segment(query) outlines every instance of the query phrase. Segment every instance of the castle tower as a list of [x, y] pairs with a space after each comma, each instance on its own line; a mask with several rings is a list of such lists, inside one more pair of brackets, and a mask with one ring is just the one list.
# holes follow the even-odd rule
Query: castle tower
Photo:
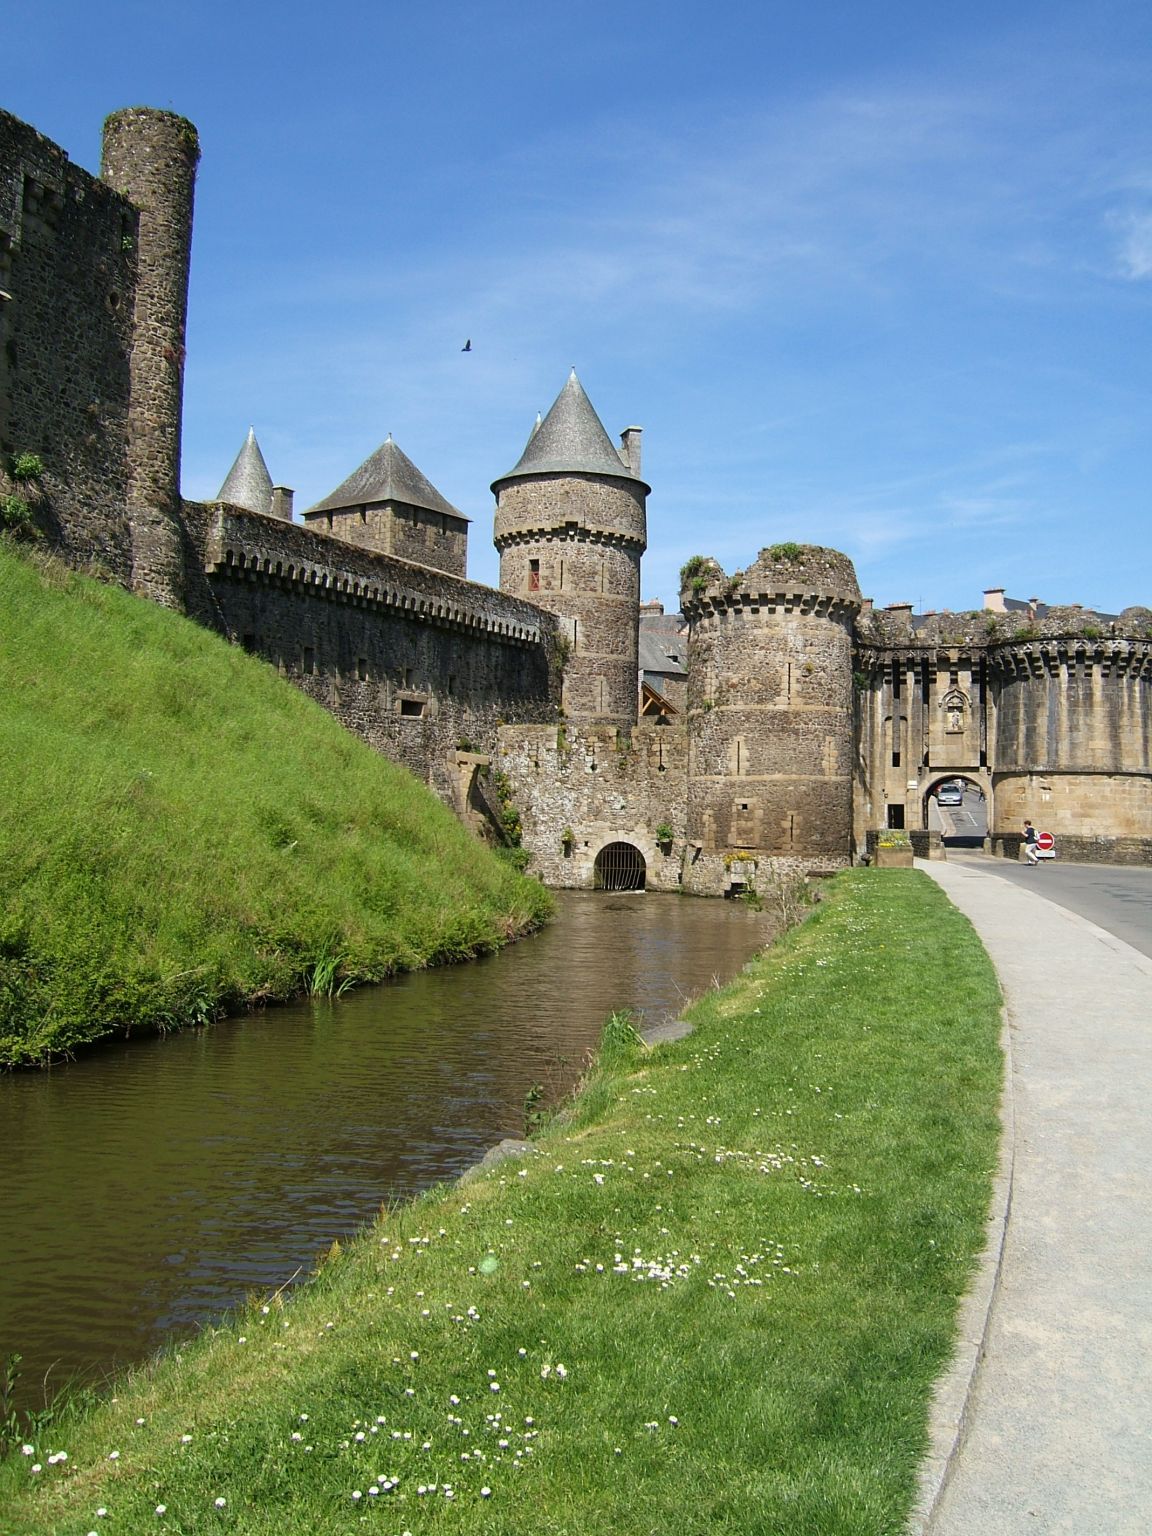
[[784, 543], [762, 551], [750, 569], [727, 578], [714, 561], [701, 560], [685, 566], [682, 605], [690, 626], [688, 690], [689, 759], [687, 837], [700, 851], [684, 882], [700, 889], [721, 889], [717, 855], [729, 864], [768, 858], [833, 866], [847, 862], [851, 852], [853, 748], [852, 633], [861, 598], [851, 561], [838, 551]]
[[466, 577], [468, 519], [446, 499], [388, 435], [388, 439], [335, 490], [302, 514], [305, 524], [365, 548], [462, 577]]
[[194, 125], [175, 114], [147, 108], [129, 108], [113, 114], [105, 121], [101, 176], [132, 203], [140, 215], [134, 236], [126, 231], [125, 241], [136, 241], [136, 277], [128, 431], [128, 513], [132, 538], [132, 580], [134, 589], [169, 607], [184, 605], [184, 563], [180, 511], [180, 459], [185, 333], [194, 185], [200, 147]]
[[1147, 608], [1129, 608], [1110, 622], [1083, 608], [1053, 607], [1015, 634], [993, 642], [988, 653], [993, 695], [993, 841], [1001, 850], [1016, 848], [1025, 816], [1053, 835], [1063, 856], [1090, 862], [1148, 862], [1152, 854], [1152, 616]]
[[625, 429], [620, 450], [614, 448], [574, 371], [546, 416], [535, 426], [518, 464], [491, 486], [496, 498], [494, 541], [501, 558], [500, 587], [558, 615], [568, 651], [564, 672], [564, 709], [569, 719], [632, 725], [637, 721], [640, 560], [646, 546], [646, 496], [651, 488], [640, 478], [640, 428]]

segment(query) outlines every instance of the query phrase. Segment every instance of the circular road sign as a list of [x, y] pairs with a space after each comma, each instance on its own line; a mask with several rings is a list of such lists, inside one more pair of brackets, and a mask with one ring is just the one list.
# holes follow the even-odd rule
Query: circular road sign
[[1049, 851], [1053, 849], [1054, 845], [1054, 838], [1052, 834], [1048, 832], [1038, 832], [1036, 840], [1038, 849], [1042, 851]]

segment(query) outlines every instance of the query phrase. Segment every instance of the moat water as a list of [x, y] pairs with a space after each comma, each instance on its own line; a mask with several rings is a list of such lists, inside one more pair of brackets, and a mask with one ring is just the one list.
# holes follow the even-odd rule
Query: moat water
[[35, 1405], [71, 1376], [99, 1379], [214, 1318], [253, 1292], [268, 1292], [311, 1269], [319, 1254], [369, 1221], [383, 1203], [460, 1174], [502, 1137], [523, 1135], [525, 1096], [539, 1083], [554, 1101], [576, 1082], [611, 1010], [630, 1007], [649, 1025], [677, 1015], [685, 999], [732, 975], [772, 936], [767, 918], [738, 903], [655, 895], [557, 894], [557, 920], [542, 933], [480, 962], [407, 976], [331, 1003], [306, 1002], [196, 1032], [106, 1046], [49, 1071], [0, 1075], [0, 1125], [4, 1170], [0, 1188], [0, 1356], [22, 1354], [20, 1400]]

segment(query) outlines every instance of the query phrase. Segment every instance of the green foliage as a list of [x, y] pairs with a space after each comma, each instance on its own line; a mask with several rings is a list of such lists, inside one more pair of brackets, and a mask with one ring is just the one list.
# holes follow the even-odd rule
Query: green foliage
[[707, 584], [706, 577], [698, 575], [691, 579], [691, 590], [698, 595], [706, 590]]
[[680, 571], [680, 586], [682, 590], [697, 578], [701, 578], [703, 573], [711, 563], [708, 558], [701, 555], [693, 555], [685, 562]]
[[575, 844], [576, 838], [574, 831], [570, 826], [566, 826], [562, 831], [560, 840], [563, 848], [570, 850]]
[[410, 775], [376, 755], [262, 663], [189, 622], [119, 589], [84, 580], [38, 552], [27, 560], [0, 541], [0, 774], [6, 789], [0, 808], [0, 1065], [44, 1062], [105, 1036], [199, 1025], [241, 1008], [309, 991], [325, 995], [405, 969], [486, 952], [546, 919], [548, 894], [487, 851]]
[[773, 560], [795, 562], [803, 556], [803, 546], [793, 541], [787, 541], [770, 546], [768, 552]]
[[657, 843], [663, 844], [672, 843], [674, 836], [674, 829], [671, 824], [665, 821], [658, 824], [654, 831], [654, 837]]
[[[31, 1477], [19, 1456], [0, 1468], [0, 1501], [11, 1536], [84, 1531], [99, 1523], [127, 1533], [172, 1528], [244, 1536], [367, 1529], [482, 1536], [610, 1530], [616, 1536], [703, 1530], [795, 1536], [885, 1536], [908, 1527], [934, 1383], [953, 1351], [957, 1308], [981, 1248], [998, 1137], [1000, 998], [995, 976], [970, 926], [923, 874], [853, 872], [837, 878], [811, 918], [687, 1010], [695, 1032], [676, 1043], [645, 1049], [628, 1014], [612, 1017], [581, 1097], [544, 1126], [533, 1123], [543, 1098], [530, 1088], [523, 1108], [537, 1151], [385, 1211], [363, 1236], [331, 1252], [309, 1285], [261, 1299], [114, 1386], [106, 1398], [35, 1441], [44, 1475]], [[42, 1451], [63, 1446], [70, 1460], [52, 1468]], [[416, 1493], [449, 1482], [453, 1501]], [[382, 1475], [397, 1486], [369, 1497]]]
[[12, 456], [10, 463], [10, 473], [13, 480], [24, 482], [35, 482], [42, 478], [44, 467], [41, 457], [35, 453], [23, 452]]
[[0, 496], [0, 526], [19, 534], [28, 535], [36, 532], [31, 505], [25, 498], [15, 494]]
[[1040, 632], [1036, 625], [1032, 624], [1027, 624], [1019, 627], [1013, 632], [1012, 639], [1020, 641], [1034, 641], [1040, 637]]
[[1101, 638], [1103, 632], [1099, 626], [1093, 625], [1084, 625], [1081, 631], [1083, 636], [1088, 639], [1095, 640]]

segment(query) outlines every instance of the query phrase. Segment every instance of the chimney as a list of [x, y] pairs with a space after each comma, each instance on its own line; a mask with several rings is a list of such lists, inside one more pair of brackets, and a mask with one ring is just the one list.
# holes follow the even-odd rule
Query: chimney
[[272, 515], [288, 522], [292, 522], [293, 510], [294, 490], [283, 486], [273, 486], [272, 497], [270, 511]]
[[860, 611], [862, 615], [872, 613], [874, 606], [874, 600], [870, 597], [862, 599]]
[[642, 428], [635, 426], [630, 426], [621, 433], [621, 441], [620, 456], [623, 462], [633, 475], [639, 478], [641, 473], [641, 438]]
[[900, 617], [905, 616], [910, 618], [913, 611], [913, 606], [911, 602], [892, 603], [885, 606], [885, 612], [896, 617]]
[[984, 590], [984, 610], [996, 613], [1006, 613], [1005, 588], [992, 588]]

